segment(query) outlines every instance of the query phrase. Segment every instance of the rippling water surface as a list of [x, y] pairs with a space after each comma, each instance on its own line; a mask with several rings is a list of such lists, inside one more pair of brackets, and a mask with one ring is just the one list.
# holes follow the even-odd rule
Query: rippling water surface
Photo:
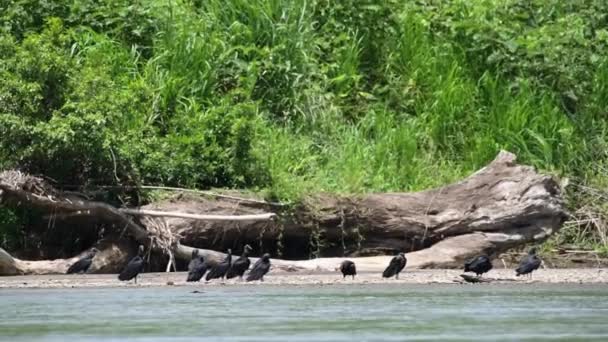
[[243, 340], [280, 341], [443, 340], [489, 340], [519, 340], [608, 341], [608, 286], [602, 285], [399, 285], [261, 286], [126, 288], [0, 290], [0, 341], [157, 341], [169, 339], [173, 341], [239, 341]]

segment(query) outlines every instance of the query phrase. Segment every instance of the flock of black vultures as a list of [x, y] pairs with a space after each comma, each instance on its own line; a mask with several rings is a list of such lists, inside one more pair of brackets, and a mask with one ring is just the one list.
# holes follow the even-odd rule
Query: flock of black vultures
[[[251, 263], [248, 256], [252, 249], [249, 245], [245, 245], [242, 255], [233, 262], [231, 250], [229, 248], [227, 256], [222, 262], [212, 265], [208, 264], [199, 253], [198, 249], [194, 249], [192, 253], [192, 258], [188, 266], [188, 272], [187, 281], [190, 282], [200, 281], [206, 273], [206, 282], [215, 279], [230, 279], [236, 277], [243, 278], [245, 272], [249, 270], [245, 281], [263, 280], [264, 275], [270, 270], [270, 256], [267, 252], [256, 262], [250, 271], [249, 268]], [[145, 262], [143, 258], [144, 254], [144, 246], [140, 245], [137, 255], [129, 261], [118, 276], [119, 281], [128, 281], [133, 280], [137, 283], [137, 275], [144, 270]], [[86, 273], [90, 267], [95, 256], [98, 250], [94, 247], [90, 252], [69, 267], [66, 274], [80, 273]]]
[[[238, 277], [242, 279], [247, 271], [246, 281], [263, 280], [264, 275], [270, 270], [270, 256], [267, 252], [256, 262], [250, 271], [249, 268], [251, 263], [248, 256], [252, 249], [249, 245], [245, 245], [242, 255], [233, 262], [230, 248], [224, 261], [210, 266], [199, 253], [197, 248], [192, 251], [192, 258], [188, 266], [187, 282], [193, 282], [200, 281], [206, 273], [205, 280], [232, 278]], [[129, 281], [133, 279], [136, 284], [138, 274], [143, 271], [145, 263], [143, 257], [145, 248], [140, 244], [138, 255], [131, 259], [117, 278], [122, 281]], [[479, 279], [483, 274], [491, 270], [493, 266], [489, 257], [485, 255], [480, 255], [464, 263], [464, 272], [474, 272]], [[532, 248], [524, 258], [520, 261], [519, 265], [515, 271], [517, 276], [524, 275], [529, 275], [541, 266], [541, 260], [536, 254], [536, 249]], [[381, 275], [385, 278], [398, 277], [400, 272], [405, 268], [407, 261], [404, 253], [398, 253], [390, 262]], [[78, 273], [87, 273], [98, 250], [94, 248], [88, 253], [68, 268], [67, 274]], [[353, 279], [357, 273], [355, 262], [348, 260], [341, 262], [340, 269], [344, 278], [351, 275]]]
[[[536, 248], [532, 248], [524, 258], [523, 257], [515, 271], [517, 276], [524, 275], [529, 275], [531, 278], [531, 273], [540, 267], [541, 263], [541, 259], [536, 254]], [[476, 274], [478, 278], [483, 274], [491, 270], [493, 266], [489, 257], [485, 255], [480, 255], [465, 262], [464, 267], [464, 272], [472, 272]], [[399, 273], [406, 267], [407, 260], [403, 252], [398, 254], [398, 255], [392, 258], [389, 264], [381, 275], [385, 278], [395, 277], [398, 280]], [[341, 263], [340, 269], [344, 278], [347, 276], [352, 276], [354, 280], [356, 273], [356, 267], [355, 263], [349, 260], [346, 260]]]

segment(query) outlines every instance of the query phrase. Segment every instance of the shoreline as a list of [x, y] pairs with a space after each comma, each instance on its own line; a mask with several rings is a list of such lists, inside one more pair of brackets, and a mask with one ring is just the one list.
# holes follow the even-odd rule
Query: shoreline
[[[398, 280], [394, 279], [382, 279], [380, 272], [360, 272], [353, 281], [349, 276], [344, 280], [339, 272], [297, 272], [271, 271], [265, 278], [265, 282], [245, 282], [234, 278], [223, 282], [216, 280], [209, 282], [204, 281], [191, 283], [185, 282], [187, 272], [155, 273], [145, 273], [141, 274], [136, 285], [131, 282], [119, 282], [116, 274], [45, 275], [10, 276], [0, 277], [0, 288], [9, 289], [30, 289], [105, 288], [129, 288], [174, 286], [175, 287], [189, 287], [194, 290], [210, 287], [235, 286], [252, 286], [277, 285], [281, 286], [302, 285], [325, 286], [338, 285], [401, 284], [470, 284], [462, 281], [462, 270], [448, 269], [415, 269], [402, 272]], [[482, 278], [491, 281], [486, 283], [478, 283], [470, 285], [518, 284], [608, 284], [608, 268], [579, 268], [575, 269], [541, 269], [535, 272], [531, 280], [524, 276], [516, 277], [512, 269], [495, 269], [486, 274]]]

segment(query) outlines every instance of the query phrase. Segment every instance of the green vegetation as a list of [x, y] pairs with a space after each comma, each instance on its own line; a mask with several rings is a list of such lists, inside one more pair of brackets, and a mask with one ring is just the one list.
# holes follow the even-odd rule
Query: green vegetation
[[[81, 1], [14, 0], [0, 4], [0, 168], [20, 167], [34, 173], [42, 173], [64, 184], [150, 184], [204, 188], [212, 187], [247, 188], [279, 200], [295, 200], [306, 193], [324, 191], [348, 193], [419, 190], [457, 180], [487, 163], [502, 148], [516, 153], [521, 161], [570, 179], [573, 184], [605, 189], [606, 179], [598, 166], [608, 164], [608, 3], [604, 1], [516, 0], [445, 1], [301, 0], [127, 0]], [[573, 187], [572, 210], [589, 207], [591, 197]], [[582, 240], [595, 244], [597, 236], [591, 233]]]

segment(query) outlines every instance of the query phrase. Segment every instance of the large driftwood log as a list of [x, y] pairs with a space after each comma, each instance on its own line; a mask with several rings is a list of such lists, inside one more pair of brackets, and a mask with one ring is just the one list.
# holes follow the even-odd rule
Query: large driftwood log
[[[465, 258], [481, 252], [496, 255], [519, 245], [540, 242], [559, 229], [567, 215], [558, 184], [551, 177], [539, 174], [531, 167], [515, 164], [515, 155], [503, 151], [489, 165], [460, 182], [435, 189], [413, 193], [375, 194], [352, 198], [325, 195], [309, 198], [295, 210], [292, 217], [284, 218], [282, 222], [222, 222], [196, 221], [179, 218], [168, 218], [167, 223], [172, 232], [180, 235], [182, 244], [222, 250], [229, 248], [237, 249], [245, 243], [256, 244], [263, 243], [262, 249], [271, 249], [280, 243], [284, 255], [291, 258], [300, 258], [307, 253], [325, 257], [360, 256], [409, 252], [410, 263], [422, 267], [458, 266]], [[238, 204], [189, 198], [184, 197], [150, 205], [148, 209], [241, 214], [255, 214], [264, 209]], [[305, 265], [320, 266], [307, 261]], [[221, 253], [210, 257], [224, 257]]]
[[[378, 270], [385, 266], [390, 258], [378, 254], [393, 254], [399, 251], [408, 251], [408, 267], [458, 267], [465, 258], [483, 252], [494, 256], [519, 245], [540, 242], [559, 229], [567, 215], [558, 184], [549, 176], [538, 174], [532, 167], [515, 164], [515, 155], [502, 151], [492, 163], [462, 181], [436, 189], [413, 193], [391, 193], [366, 195], [354, 198], [326, 195], [311, 197], [289, 211], [281, 211], [279, 220], [203, 221], [188, 217], [165, 217], [163, 224], [170, 235], [177, 238], [170, 243], [169, 252], [181, 259], [188, 260], [191, 253], [189, 245], [199, 247], [206, 258], [213, 261], [222, 259], [224, 254], [216, 251], [231, 248], [238, 253], [245, 243], [251, 244], [258, 253], [269, 251], [275, 255], [280, 253], [287, 258], [301, 258], [313, 255], [321, 258], [297, 261], [273, 259], [273, 264], [284, 269], [333, 270], [345, 255], [356, 260], [359, 271]], [[258, 203], [238, 202], [179, 195], [171, 199], [145, 206], [142, 210], [188, 213], [194, 215], [262, 215], [271, 209]], [[100, 215], [123, 224], [137, 241], [148, 244], [151, 237], [159, 236], [158, 219], [133, 221], [123, 212], [104, 204], [94, 203], [96, 211], [83, 213], [90, 215]], [[31, 205], [72, 213], [80, 209], [73, 207], [74, 203], [91, 205], [82, 199], [75, 199], [66, 204], [60, 195], [54, 195], [52, 204], [45, 202], [39, 191], [30, 193], [25, 186], [17, 190], [4, 186], [0, 176], [0, 189]]]

